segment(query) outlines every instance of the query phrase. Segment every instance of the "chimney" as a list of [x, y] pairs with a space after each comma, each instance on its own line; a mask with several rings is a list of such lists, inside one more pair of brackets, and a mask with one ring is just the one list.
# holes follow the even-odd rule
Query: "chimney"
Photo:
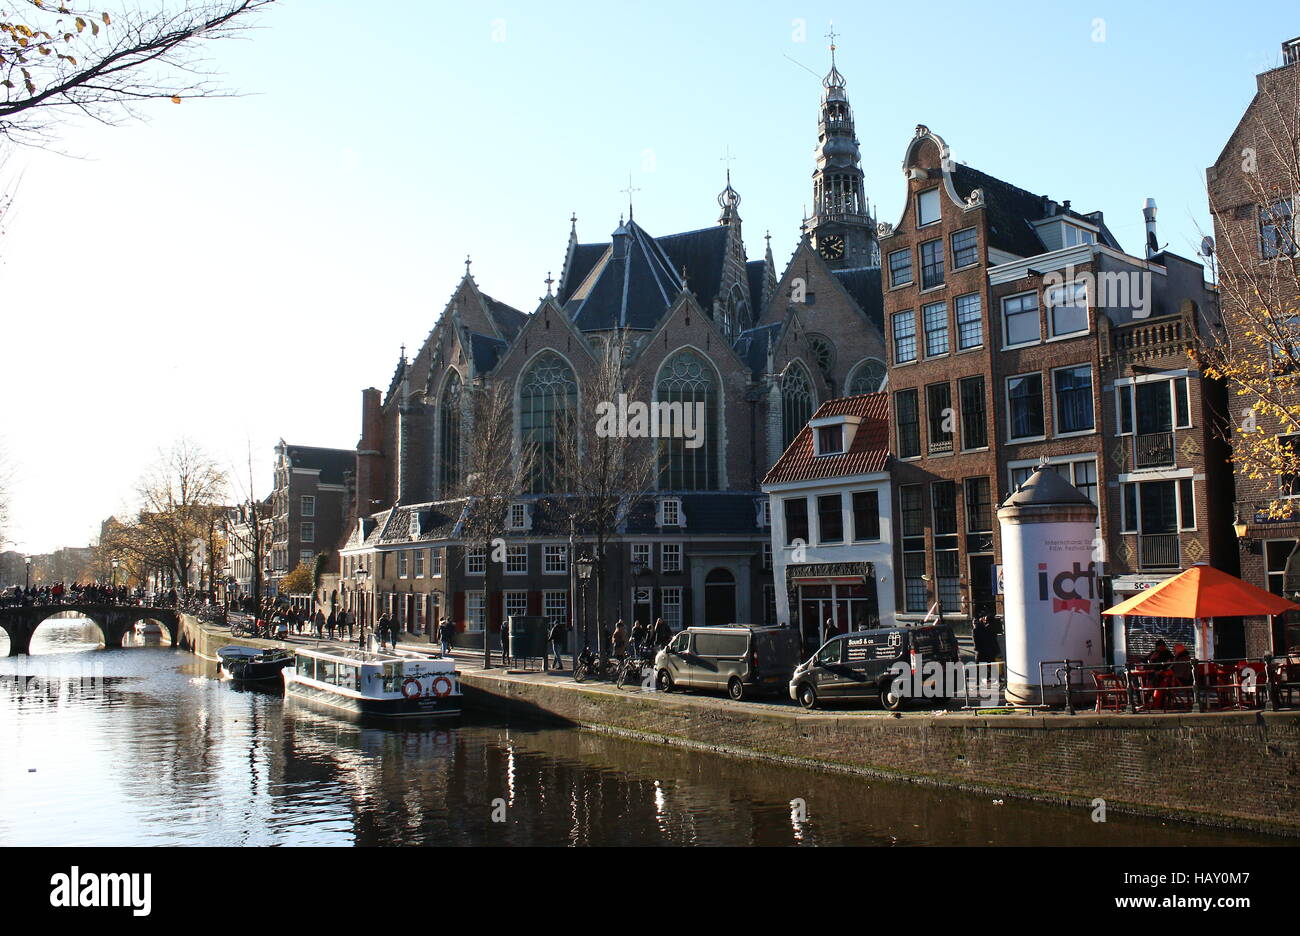
[[356, 485], [356, 510], [358, 518], [368, 516], [383, 496], [384, 474], [382, 447], [382, 399], [380, 391], [375, 388], [368, 388], [363, 391], [362, 434], [357, 446]]
[[1146, 258], [1150, 259], [1160, 252], [1156, 230], [1156, 219], [1157, 207], [1153, 198], [1147, 198], [1144, 204], [1143, 213], [1145, 221], [1146, 237]]

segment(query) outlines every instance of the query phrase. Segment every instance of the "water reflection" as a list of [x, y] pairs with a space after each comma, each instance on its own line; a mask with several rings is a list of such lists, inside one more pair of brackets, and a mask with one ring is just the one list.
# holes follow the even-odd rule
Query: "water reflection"
[[388, 728], [352, 722], [261, 688], [243, 689], [215, 680], [215, 665], [169, 649], [89, 650], [84, 630], [82, 651], [0, 660], [0, 776], [5, 806], [0, 812], [0, 844], [248, 844], [375, 845], [684, 844], [1138, 844], [1275, 843], [1265, 837], [1116, 816], [1103, 825], [1091, 823], [1088, 812], [1009, 801], [999, 808], [988, 797], [776, 766], [568, 730], [467, 717], [458, 724]]

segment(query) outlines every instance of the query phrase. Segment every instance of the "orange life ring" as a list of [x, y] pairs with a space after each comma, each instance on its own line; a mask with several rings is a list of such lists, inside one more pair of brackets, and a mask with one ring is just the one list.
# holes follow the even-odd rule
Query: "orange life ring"
[[[408, 699], [419, 698], [423, 693], [421, 685], [419, 681], [413, 677], [409, 677], [402, 682], [401, 691], [404, 697]], [[413, 691], [409, 691], [411, 687], [415, 687]]]
[[[445, 676], [439, 676], [433, 681], [432, 688], [432, 694], [440, 698], [445, 697], [451, 694], [453, 686], [452, 680]], [[440, 684], [445, 684], [445, 690], [440, 688]]]

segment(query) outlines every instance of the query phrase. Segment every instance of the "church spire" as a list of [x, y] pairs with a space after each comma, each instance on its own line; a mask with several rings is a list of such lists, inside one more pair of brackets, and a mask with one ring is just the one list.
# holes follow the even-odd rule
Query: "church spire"
[[879, 266], [879, 252], [861, 165], [861, 156], [843, 74], [837, 69], [835, 34], [833, 26], [827, 35], [830, 40], [831, 68], [823, 81], [814, 176], [813, 215], [809, 222], [809, 230], [816, 248], [829, 263], [846, 268]]

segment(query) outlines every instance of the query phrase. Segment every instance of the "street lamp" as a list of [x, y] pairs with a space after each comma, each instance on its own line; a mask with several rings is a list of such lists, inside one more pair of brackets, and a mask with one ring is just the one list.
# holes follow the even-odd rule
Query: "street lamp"
[[112, 574], [112, 586], [116, 587], [117, 582], [116, 581], [120, 560], [116, 558], [111, 560]]
[[[582, 601], [582, 617], [584, 645], [589, 645], [589, 640], [587, 634], [587, 626], [588, 612], [587, 601], [588, 587], [592, 574], [595, 560], [589, 555], [576, 559], [575, 565], [581, 589]], [[597, 634], [598, 650], [598, 656], [600, 647], [600, 636]]]
[[31, 583], [32, 557], [29, 556], [25, 557], [26, 575], [26, 587], [30, 590]]

